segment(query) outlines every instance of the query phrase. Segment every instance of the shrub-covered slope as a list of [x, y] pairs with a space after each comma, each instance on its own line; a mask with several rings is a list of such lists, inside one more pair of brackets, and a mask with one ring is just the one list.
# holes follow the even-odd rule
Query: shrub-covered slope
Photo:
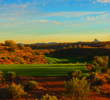
[[42, 64], [46, 63], [46, 59], [44, 55], [38, 54], [34, 51], [36, 50], [32, 50], [30, 47], [26, 47], [22, 45], [15, 45], [17, 44], [12, 41], [8, 41], [9, 43], [8, 42], [7, 44], [7, 40], [5, 44], [1, 44], [0, 47], [0, 64], [40, 64], [38, 63]]

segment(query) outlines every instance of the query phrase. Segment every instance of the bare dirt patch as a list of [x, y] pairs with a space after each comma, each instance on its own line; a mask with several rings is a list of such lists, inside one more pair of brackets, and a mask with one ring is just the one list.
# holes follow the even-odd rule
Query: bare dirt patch
[[[25, 77], [16, 77], [14, 81], [14, 83], [18, 84], [22, 84], [24, 86], [27, 82], [31, 80], [36, 81], [37, 81], [39, 85], [34, 91], [28, 92], [28, 94], [20, 99], [18, 100], [35, 100], [40, 98], [47, 93], [51, 95], [54, 95], [58, 97], [58, 98], [62, 98], [62, 100], [69, 100], [68, 98], [64, 98], [62, 95], [63, 92], [65, 91], [64, 86], [64, 81], [68, 81], [69, 79], [66, 77], [27, 77], [23, 76]], [[109, 96], [106, 94], [100, 94], [92, 92], [90, 92], [89, 96], [85, 99], [88, 100], [110, 100], [110, 94]], [[110, 91], [110, 84], [106, 84], [102, 86], [102, 90], [109, 89]], [[0, 84], [0, 90], [8, 84], [10, 84], [8, 83], [6, 84]]]

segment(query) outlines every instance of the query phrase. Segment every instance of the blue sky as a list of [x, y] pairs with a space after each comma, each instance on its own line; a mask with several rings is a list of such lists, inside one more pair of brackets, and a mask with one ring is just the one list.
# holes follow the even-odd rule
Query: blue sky
[[47, 42], [68, 42], [87, 41], [92, 41], [96, 38], [100, 40], [101, 41], [109, 41], [110, 39], [110, 0], [0, 0], [0, 42], [2, 42], [6, 40], [10, 40], [10, 39], [20, 43], [26, 43]]

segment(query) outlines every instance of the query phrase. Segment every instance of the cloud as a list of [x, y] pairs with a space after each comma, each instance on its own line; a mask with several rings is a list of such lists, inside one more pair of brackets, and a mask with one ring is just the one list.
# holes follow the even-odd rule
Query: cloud
[[61, 25], [61, 23], [56, 21], [53, 21], [51, 22], [57, 25]]
[[47, 20], [36, 20], [40, 23], [47, 23], [49, 21]]
[[8, 8], [9, 9], [14, 8], [14, 10], [24, 8], [29, 7], [27, 6], [32, 5], [28, 2], [24, 4], [18, 4], [14, 3], [12, 4], [5, 4], [1, 6], [1, 9]]
[[110, 0], [97, 0], [97, 2], [106, 3], [110, 3]]
[[97, 20], [105, 19], [105, 16], [103, 15], [99, 16], [89, 16], [85, 19], [90, 21]]
[[29, 23], [41, 23], [41, 24], [43, 23], [46, 24], [44, 23], [48, 24], [46, 23], [51, 24], [52, 23], [57, 25], [61, 25], [61, 23], [54, 20], [53, 21], [47, 20], [39, 20], [36, 19], [32, 20], [27, 20], [21, 23], [24, 23], [22, 24]]
[[27, 4], [24, 4], [21, 6], [25, 8], [30, 5], [30, 3], [25, 3]]
[[92, 16], [93, 17], [90, 16], [89, 15], [86, 19], [90, 21], [97, 20], [100, 18], [97, 16], [96, 17]]
[[78, 17], [88, 15], [97, 14], [95, 15], [100, 14], [104, 14], [106, 12], [52, 12], [47, 14], [44, 16], [49, 16], [50, 17], [54, 16], [58, 17], [57, 16], [65, 17], [69, 18], [67, 17]]
[[50, 21], [46, 20], [38, 20], [34, 19], [32, 20], [28, 20], [22, 21], [23, 25], [25, 23], [48, 23]]
[[[20, 17], [24, 18], [25, 19], [35, 18], [37, 17], [41, 19], [49, 19], [51, 17], [63, 17], [68, 18], [77, 17], [81, 17], [95, 14], [96, 15], [103, 14], [107, 12], [90, 12], [92, 11], [84, 12], [83, 11], [81, 12], [82, 11], [77, 12], [71, 11], [67, 12], [69, 11], [50, 12], [42, 11], [41, 6], [34, 5], [34, 3], [35, 2], [24, 2], [26, 3], [17, 3], [19, 4], [15, 3], [8, 4], [4, 3], [3, 5], [0, 5], [0, 18], [4, 20], [8, 20], [7, 19], [11, 20], [12, 18], [19, 19], [20, 19]], [[53, 0], [54, 1], [48, 0], [33, 0], [37, 2], [35, 4], [38, 4], [40, 2], [44, 4], [44, 3], [53, 2], [58, 2], [65, 1], [69, 2], [67, 1], [73, 1], [71, 0], [55, 0], [57, 1]], [[21, 0], [19, 0], [19, 2], [23, 1]], [[81, 0], [77, 0], [79, 1]]]

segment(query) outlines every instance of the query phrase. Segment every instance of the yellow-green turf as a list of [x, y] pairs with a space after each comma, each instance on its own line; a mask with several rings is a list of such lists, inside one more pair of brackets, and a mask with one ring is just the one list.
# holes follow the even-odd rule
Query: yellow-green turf
[[80, 75], [87, 76], [88, 74], [88, 72], [85, 65], [83, 64], [14, 64], [10, 65], [12, 64], [8, 65], [9, 64], [5, 65], [2, 65], [1, 63], [0, 68], [0, 70], [4, 72], [4, 76], [6, 72], [11, 71], [15, 72], [17, 76], [67, 76], [67, 73], [72, 70], [74, 69], [79, 70], [83, 71], [82, 72], [82, 74]]

